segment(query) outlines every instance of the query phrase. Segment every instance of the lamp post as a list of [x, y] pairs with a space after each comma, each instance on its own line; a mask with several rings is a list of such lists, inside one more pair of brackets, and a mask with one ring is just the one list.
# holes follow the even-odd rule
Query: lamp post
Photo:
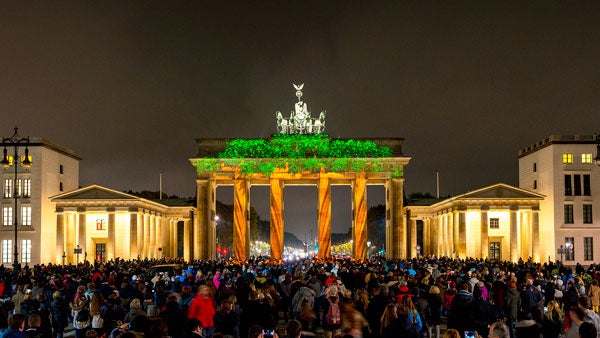
[[[29, 137], [21, 137], [18, 133], [18, 127], [14, 126], [14, 134], [10, 137], [3, 137], [2, 144], [4, 146], [3, 153], [3, 157], [0, 163], [5, 170], [9, 169], [12, 164], [14, 168], [13, 194], [14, 200], [14, 260], [13, 267], [16, 271], [20, 266], [18, 259], [18, 209], [18, 195], [19, 191], [17, 186], [18, 174], [18, 169], [17, 160], [26, 171], [31, 167], [32, 163], [29, 157], [29, 152], [28, 147], [30, 143]], [[18, 150], [19, 146], [24, 146], [25, 150], [22, 159], [19, 159]], [[7, 154], [7, 147], [13, 147], [14, 151], [12, 158]], [[23, 183], [21, 183], [21, 191], [24, 188]]]

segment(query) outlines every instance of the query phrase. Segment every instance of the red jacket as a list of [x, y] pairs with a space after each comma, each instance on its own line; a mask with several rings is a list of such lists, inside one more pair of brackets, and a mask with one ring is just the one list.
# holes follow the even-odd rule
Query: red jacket
[[214, 328], [214, 323], [213, 319], [216, 311], [213, 299], [209, 297], [207, 299], [199, 294], [194, 297], [189, 306], [188, 314], [188, 318], [194, 318], [200, 320], [204, 328]]

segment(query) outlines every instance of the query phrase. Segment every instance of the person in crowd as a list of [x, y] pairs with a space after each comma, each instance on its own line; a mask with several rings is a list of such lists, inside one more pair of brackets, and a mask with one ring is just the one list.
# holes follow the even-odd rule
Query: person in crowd
[[542, 324], [543, 338], [559, 338], [561, 335], [562, 323], [564, 318], [559, 304], [556, 300], [553, 300], [548, 303], [546, 314], [545, 312], [544, 317]]
[[298, 321], [302, 324], [302, 330], [304, 335], [314, 335], [318, 324], [317, 316], [308, 299], [303, 298], [301, 301], [299, 312], [299, 317]]
[[462, 338], [459, 331], [458, 331], [454, 329], [447, 329], [442, 338]]
[[[380, 319], [379, 333], [380, 337], [383, 333], [384, 329], [388, 327], [391, 323], [392, 321], [398, 317], [397, 310], [397, 306], [393, 303], [389, 303], [386, 307]], [[372, 325], [372, 332], [374, 328]]]
[[91, 324], [90, 307], [90, 302], [85, 294], [78, 294], [77, 299], [73, 302], [70, 305], [72, 312], [73, 322], [73, 326], [75, 330], [75, 334], [76, 338], [84, 338], [87, 330], [88, 330]]
[[473, 296], [474, 300], [471, 306], [471, 312], [475, 320], [475, 325], [476, 330], [481, 337], [487, 337], [489, 325], [497, 321], [497, 314], [493, 305], [484, 299], [481, 288], [476, 287], [473, 292]]
[[591, 301], [590, 297], [584, 294], [578, 298], [578, 305], [585, 313], [584, 322], [589, 322], [593, 324], [596, 328], [596, 330], [600, 332], [600, 317], [597, 313], [592, 310]]
[[185, 337], [188, 338], [204, 338], [203, 328], [202, 323], [200, 320], [194, 318], [190, 318], [187, 322], [187, 333]]
[[325, 338], [333, 338], [340, 334], [341, 330], [341, 306], [337, 286], [332, 284], [326, 290], [323, 296], [318, 299], [318, 309], [317, 313], [321, 312], [320, 322], [325, 334]]
[[185, 322], [187, 314], [182, 311], [179, 304], [179, 298], [177, 293], [171, 293], [167, 298], [164, 311], [161, 311], [159, 315], [161, 318], [165, 319], [168, 330], [169, 336], [174, 337], [181, 337], [184, 331], [183, 326], [180, 324]]
[[471, 305], [474, 300], [473, 296], [469, 293], [469, 282], [464, 282], [460, 284], [460, 290], [453, 299], [450, 310], [450, 314], [448, 318], [448, 327], [456, 329], [460, 332], [469, 329], [474, 329], [476, 325], [472, 312]]
[[351, 336], [354, 338], [363, 338], [363, 332], [368, 329], [368, 323], [364, 317], [361, 312], [356, 309], [352, 300], [348, 299], [343, 299], [341, 305], [341, 325], [340, 330], [343, 337]]
[[398, 337], [409, 338], [417, 338], [421, 337], [420, 333], [417, 327], [413, 321], [409, 318], [409, 314], [410, 310], [406, 305], [402, 304], [398, 306], [397, 315], [398, 313], [398, 317], [393, 320], [388, 326], [383, 329], [382, 336], [384, 338], [394, 338]]
[[26, 337], [24, 332], [27, 318], [24, 314], [16, 313], [9, 317], [8, 322], [8, 329], [2, 332], [1, 338], [24, 338]]
[[417, 328], [418, 332], [422, 332], [424, 326], [423, 325], [423, 319], [422, 321], [421, 316], [419, 313], [412, 300], [412, 297], [408, 296], [402, 299], [404, 305], [408, 307], [409, 313], [409, 318]]
[[579, 338], [579, 328], [582, 323], [585, 316], [585, 311], [581, 307], [577, 306], [573, 306], [569, 309], [568, 314], [570, 321], [570, 326], [564, 334], [563, 338]]
[[240, 319], [236, 312], [232, 311], [232, 305], [227, 298], [221, 302], [220, 309], [216, 313], [214, 317], [215, 332], [221, 333], [223, 335], [227, 338], [239, 338], [239, 333]]
[[518, 320], [515, 326], [515, 336], [518, 338], [543, 338], [542, 323], [541, 325], [542, 318], [540, 310], [536, 307], [532, 307], [530, 312], [524, 311], [520, 311], [518, 315]]
[[389, 288], [387, 284], [380, 284], [379, 288], [375, 292], [374, 296], [370, 300], [366, 310], [366, 314], [365, 316], [368, 322], [371, 329], [371, 337], [376, 338], [380, 337], [381, 333], [380, 327], [381, 321], [382, 316], [388, 305], [392, 303], [392, 299], [389, 295]]
[[505, 302], [506, 306], [505, 309], [506, 319], [506, 323], [509, 329], [510, 338], [515, 338], [515, 324], [518, 318], [518, 313], [521, 306], [521, 298], [517, 290], [517, 286], [516, 281], [511, 280], [508, 284], [508, 289], [506, 292], [506, 298]]
[[488, 334], [488, 338], [509, 338], [510, 336], [510, 331], [507, 325], [502, 322], [495, 322], [489, 326]]
[[138, 315], [146, 315], [146, 312], [142, 310], [142, 305], [140, 299], [136, 298], [133, 298], [130, 303], [129, 306], [129, 310], [127, 314], [126, 314], [123, 322], [128, 323], [132, 322], [134, 318]]
[[41, 306], [39, 301], [33, 297], [32, 290], [28, 288], [25, 292], [23, 300], [21, 303], [20, 311], [27, 316], [29, 316], [32, 312], [37, 311], [39, 310]]
[[286, 330], [286, 337], [289, 338], [300, 338], [302, 335], [302, 325], [299, 321], [291, 319], [288, 323], [287, 321]]
[[594, 279], [589, 287], [587, 295], [590, 297], [592, 306], [592, 310], [597, 313], [599, 313], [600, 309], [600, 290], [599, 281], [596, 279]]
[[202, 324], [204, 335], [208, 338], [212, 337], [212, 334], [214, 330], [214, 323], [213, 319], [216, 311], [213, 298], [210, 289], [207, 285], [201, 285], [198, 289], [197, 294], [191, 302], [187, 317], [191, 319], [198, 319]]
[[50, 305], [50, 311], [51, 323], [54, 337], [61, 338], [63, 337], [65, 328], [67, 328], [69, 320], [68, 321], [69, 308], [60, 291], [55, 291], [52, 295], [52, 301]]
[[100, 337], [103, 333], [104, 325], [103, 320], [101, 316], [101, 309], [103, 305], [106, 301], [102, 295], [100, 291], [95, 291], [92, 296], [89, 306], [89, 314], [91, 318], [91, 328], [97, 332]]
[[583, 322], [580, 326], [578, 331], [579, 333], [579, 337], [582, 338], [595, 338], [598, 336], [598, 332], [596, 328], [592, 323], [588, 322]]
[[429, 293], [428, 302], [430, 309], [430, 315], [428, 325], [430, 329], [428, 333], [428, 337], [440, 338], [440, 326], [442, 323], [442, 319], [441, 315], [442, 311], [442, 299], [440, 296], [440, 288], [436, 285], [430, 286]]
[[42, 321], [40, 315], [34, 313], [29, 316], [28, 321], [28, 328], [24, 331], [26, 337], [31, 338], [53, 338], [51, 327], [42, 327]]

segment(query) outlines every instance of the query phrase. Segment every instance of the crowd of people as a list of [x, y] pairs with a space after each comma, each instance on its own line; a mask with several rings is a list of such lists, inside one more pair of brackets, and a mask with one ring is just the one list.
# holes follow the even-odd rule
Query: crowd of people
[[[591, 337], [600, 338], [600, 266], [593, 264], [585, 268], [578, 264], [570, 268], [558, 263], [540, 264], [525, 260], [517, 263], [470, 259], [463, 260], [429, 257], [407, 260], [391, 260], [376, 256], [366, 261], [340, 260], [320, 261], [313, 259], [281, 263], [258, 257], [242, 262], [228, 260], [184, 262], [180, 260], [118, 260], [72, 265], [45, 265], [25, 266], [19, 269], [0, 267], [0, 338], [47, 337], [62, 338], [67, 328], [77, 337], [154, 337], [256, 338], [301, 337], [384, 338], [397, 337], [418, 338], [497, 337], [504, 338], [539, 337], [558, 338]], [[151, 275], [148, 270], [156, 264], [176, 264], [175, 273], [157, 272]], [[286, 323], [285, 330], [280, 330], [280, 323]]]

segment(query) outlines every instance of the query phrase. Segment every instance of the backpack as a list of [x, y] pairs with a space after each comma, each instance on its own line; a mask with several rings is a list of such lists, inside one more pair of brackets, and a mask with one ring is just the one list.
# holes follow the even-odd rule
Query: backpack
[[339, 298], [336, 297], [335, 303], [334, 301], [333, 303], [329, 297], [327, 299], [329, 303], [329, 308], [327, 313], [325, 317], [325, 320], [328, 325], [339, 325], [341, 317], [340, 314], [339, 302]]

